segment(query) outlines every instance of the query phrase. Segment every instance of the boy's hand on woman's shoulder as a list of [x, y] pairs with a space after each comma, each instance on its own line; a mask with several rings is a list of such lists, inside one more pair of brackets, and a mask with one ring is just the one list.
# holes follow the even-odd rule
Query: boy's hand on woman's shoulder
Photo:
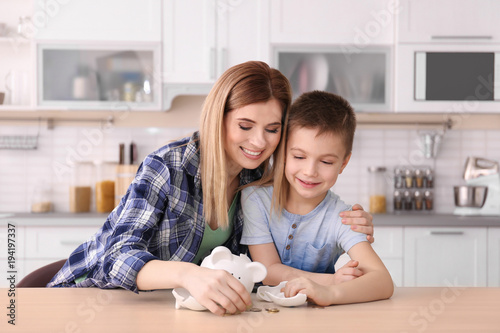
[[373, 233], [374, 235], [373, 216], [368, 212], [364, 211], [363, 206], [356, 204], [352, 207], [352, 211], [345, 211], [340, 213], [340, 217], [342, 217], [342, 224], [350, 225], [352, 230], [358, 232], [363, 233], [367, 235], [367, 241], [373, 244], [374, 240]]
[[363, 272], [358, 268], [359, 262], [355, 260], [351, 260], [348, 262], [334, 273], [333, 276], [333, 284], [338, 284], [352, 280], [357, 278], [363, 275]]

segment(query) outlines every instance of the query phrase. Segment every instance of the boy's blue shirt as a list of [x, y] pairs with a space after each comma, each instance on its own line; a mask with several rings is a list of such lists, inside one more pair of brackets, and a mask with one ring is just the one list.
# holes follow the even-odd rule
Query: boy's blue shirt
[[265, 187], [248, 187], [243, 190], [241, 200], [244, 219], [244, 225], [241, 243], [248, 245], [266, 244], [274, 242], [282, 263], [289, 266], [306, 271], [320, 273], [335, 273], [334, 265], [338, 258], [344, 251], [348, 252], [353, 245], [366, 240], [366, 235], [352, 231], [349, 225], [342, 224], [339, 212], [351, 210], [352, 206], [346, 205], [333, 191], [328, 191], [322, 202], [314, 209], [306, 215], [293, 214], [283, 209], [281, 217], [275, 212], [271, 213], [271, 207], [273, 186]]

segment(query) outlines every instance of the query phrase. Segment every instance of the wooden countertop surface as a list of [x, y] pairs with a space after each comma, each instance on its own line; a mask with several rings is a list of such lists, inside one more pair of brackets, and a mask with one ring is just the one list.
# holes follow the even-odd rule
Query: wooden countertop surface
[[[10, 297], [8, 288], [0, 289], [3, 310], [0, 325], [0, 332], [205, 332], [335, 332], [500, 332], [500, 288], [465, 288], [451, 286], [434, 288], [396, 288], [393, 296], [390, 300], [347, 305], [339, 305], [321, 308], [305, 305], [293, 308], [286, 308], [254, 300], [254, 307], [262, 308], [262, 312], [247, 312], [237, 315], [219, 317], [207, 312], [197, 312], [184, 309], [175, 310], [173, 297], [170, 290], [135, 293], [123, 290], [102, 290], [94, 288], [15, 288], [15, 297]], [[7, 308], [13, 299], [15, 327], [8, 323], [11, 310]], [[264, 308], [279, 307], [279, 313], [269, 313]]]

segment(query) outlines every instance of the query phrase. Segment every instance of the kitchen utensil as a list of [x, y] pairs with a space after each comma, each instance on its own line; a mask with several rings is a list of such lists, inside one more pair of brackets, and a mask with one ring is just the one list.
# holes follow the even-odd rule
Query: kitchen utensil
[[[456, 201], [456, 207], [453, 214], [460, 215], [479, 215], [500, 216], [500, 176], [498, 162], [476, 157], [468, 157], [465, 164], [465, 168], [463, 176], [467, 185], [454, 190], [459, 192]], [[484, 191], [482, 188], [488, 188]], [[468, 187], [473, 189], [466, 189]]]
[[469, 186], [466, 185], [462, 186], [454, 186], [454, 191], [455, 207], [465, 207], [482, 208], [486, 200], [488, 192], [488, 186]]
[[472, 179], [487, 175], [498, 174], [499, 172], [499, 166], [498, 162], [482, 158], [476, 157], [468, 157], [465, 164], [464, 175], [463, 177], [466, 181]]
[[436, 131], [421, 131], [420, 134], [423, 152], [425, 157], [427, 158], [431, 158], [436, 157], [439, 149], [443, 134]]

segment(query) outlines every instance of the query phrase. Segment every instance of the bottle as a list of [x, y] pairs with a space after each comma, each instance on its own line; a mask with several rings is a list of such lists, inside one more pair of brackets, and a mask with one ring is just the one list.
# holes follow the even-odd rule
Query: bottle
[[404, 202], [403, 200], [404, 206], [404, 210], [409, 211], [411, 211], [413, 207], [413, 199], [412, 194], [409, 190], [405, 190], [403, 194]]
[[428, 211], [433, 210], [433, 193], [430, 191], [428, 190], [424, 192], [424, 194], [425, 210]]
[[394, 207], [394, 211], [397, 212], [403, 210], [403, 199], [400, 191], [395, 189], [393, 199]]
[[408, 188], [412, 188], [413, 186], [413, 170], [409, 168], [406, 168], [404, 172], [405, 180], [405, 187]]
[[419, 211], [423, 210], [423, 196], [421, 191], [417, 190], [414, 193], [414, 206], [415, 210]]
[[394, 171], [394, 187], [397, 188], [403, 188], [404, 186], [404, 180], [403, 170], [400, 168], [395, 168]]
[[370, 206], [369, 211], [374, 214], [381, 213], [386, 213], [386, 181], [385, 177], [386, 167], [368, 167], [369, 175], [369, 184]]
[[416, 188], [423, 188], [424, 186], [424, 174], [423, 170], [419, 169], [416, 169], [414, 173], [415, 185]]
[[425, 172], [425, 187], [428, 188], [433, 188], [434, 186], [434, 177], [433, 172], [431, 168], [426, 168], [424, 172]]

